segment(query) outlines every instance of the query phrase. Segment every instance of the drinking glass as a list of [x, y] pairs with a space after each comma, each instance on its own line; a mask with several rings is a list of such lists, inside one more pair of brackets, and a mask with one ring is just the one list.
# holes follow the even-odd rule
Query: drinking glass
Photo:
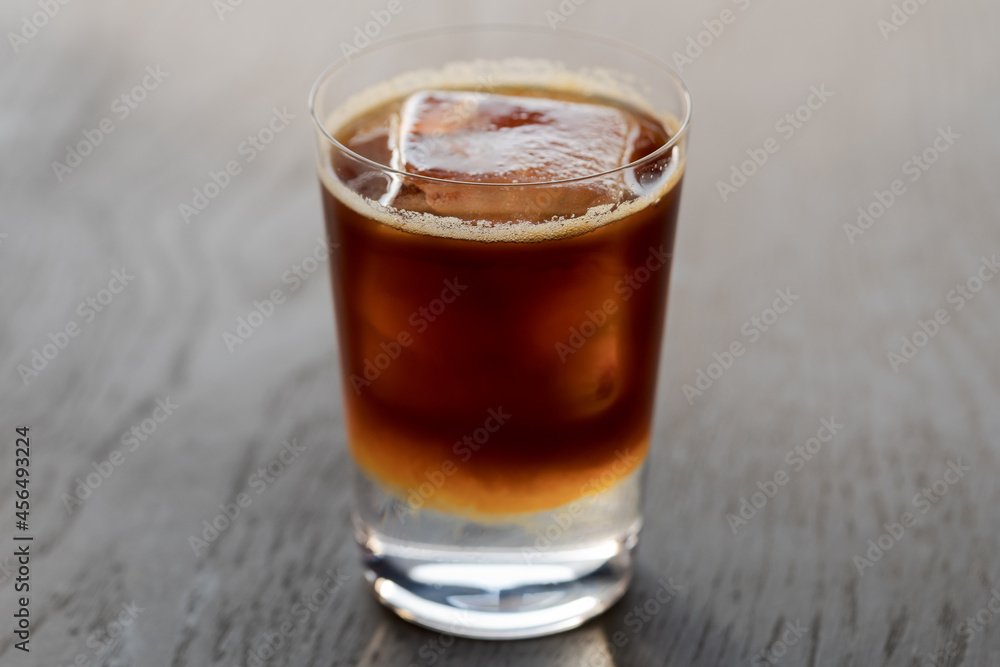
[[[353, 521], [367, 579], [378, 599], [405, 619], [449, 634], [496, 639], [539, 636], [573, 628], [619, 600], [629, 584], [640, 528], [645, 462], [651, 439], [656, 381], [690, 114], [690, 96], [682, 81], [666, 65], [630, 46], [569, 30], [508, 26], [446, 28], [413, 34], [355, 50], [321, 74], [310, 95], [327, 232], [348, 444], [357, 470]], [[458, 140], [447, 133], [476, 114], [479, 100], [516, 89], [631, 108], [661, 122], [670, 135], [665, 144], [624, 167], [532, 182], [487, 182], [475, 176], [417, 174], [394, 158], [385, 165], [346, 147], [343, 128], [389, 101], [426, 89], [464, 91], [442, 130], [419, 141], [413, 159], [429, 159]], [[582, 158], [604, 151], [616, 137], [589, 129], [568, 149]]]

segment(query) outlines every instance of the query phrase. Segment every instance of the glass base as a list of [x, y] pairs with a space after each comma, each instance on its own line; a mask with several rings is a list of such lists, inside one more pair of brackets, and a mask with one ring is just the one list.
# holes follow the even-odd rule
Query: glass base
[[414, 513], [407, 503], [389, 495], [359, 472], [358, 505], [354, 518], [357, 539], [362, 549], [365, 574], [379, 601], [410, 622], [451, 635], [482, 639], [512, 639], [536, 637], [572, 629], [603, 612], [623, 596], [630, 582], [641, 523], [639, 512], [639, 472], [601, 493], [550, 511], [486, 523], [426, 509]]

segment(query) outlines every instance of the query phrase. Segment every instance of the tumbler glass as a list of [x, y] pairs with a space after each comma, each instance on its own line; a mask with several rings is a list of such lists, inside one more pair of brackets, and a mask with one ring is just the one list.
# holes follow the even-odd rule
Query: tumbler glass
[[[679, 77], [659, 61], [628, 45], [571, 31], [506, 25], [435, 29], [356, 49], [323, 72], [310, 95], [327, 232], [348, 444], [356, 467], [354, 522], [366, 575], [378, 599], [405, 619], [453, 635], [499, 639], [545, 635], [575, 627], [611, 606], [627, 590], [640, 529], [644, 466], [651, 438], [656, 381], [690, 114], [690, 95]], [[511, 94], [525, 96], [517, 119], [552, 118], [563, 144], [528, 148], [557, 149], [573, 167], [528, 179], [487, 168], [463, 172], [454, 166], [512, 159], [475, 132], [487, 110], [504, 107]], [[653, 119], [664, 135], [633, 161], [603, 169], [602, 156], [615, 155], [635, 118]]]

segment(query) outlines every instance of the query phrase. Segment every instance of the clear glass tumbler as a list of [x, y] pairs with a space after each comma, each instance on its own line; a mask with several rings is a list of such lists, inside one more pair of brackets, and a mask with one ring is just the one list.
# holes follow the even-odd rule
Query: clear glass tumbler
[[[690, 114], [690, 96], [671, 69], [632, 47], [567, 30], [502, 26], [425, 31], [360, 49], [324, 71], [310, 95], [327, 229], [348, 441], [357, 470], [354, 521], [368, 579], [380, 601], [408, 620], [453, 635], [499, 639], [537, 636], [573, 628], [611, 606], [627, 589], [640, 528], [643, 472], [651, 434], [657, 373]], [[504, 134], [481, 135], [485, 124]]]

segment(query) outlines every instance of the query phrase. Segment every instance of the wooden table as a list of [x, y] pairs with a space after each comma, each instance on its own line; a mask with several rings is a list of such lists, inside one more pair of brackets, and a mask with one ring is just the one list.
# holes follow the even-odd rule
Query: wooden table
[[[904, 2], [894, 18], [890, 1], [810, 3], [788, 0], [691, 3], [469, 3], [408, 0], [378, 38], [445, 22], [516, 20], [599, 31], [627, 39], [680, 66], [695, 95], [695, 118], [675, 262], [645, 529], [636, 583], [619, 606], [578, 630], [539, 640], [505, 643], [453, 640], [406, 624], [378, 606], [362, 581], [349, 525], [350, 465], [345, 449], [326, 264], [294, 288], [282, 277], [312, 254], [322, 227], [305, 96], [314, 77], [386, 4], [188, 2], [151, 4], [110, 0], [62, 3], [40, 29], [24, 28], [40, 5], [20, 0], [1, 9], [6, 38], [2, 71], [0, 218], [0, 480], [3, 534], [0, 566], [10, 566], [11, 534], [31, 534], [31, 653], [14, 648], [15, 576], [0, 568], [0, 663], [5, 667], [67, 665], [253, 665], [285, 623], [291, 624], [269, 665], [483, 665], [737, 665], [764, 656], [781, 665], [1000, 665], [1000, 620], [988, 610], [1000, 591], [1000, 281], [979, 282], [1000, 250], [997, 156], [1000, 152], [1000, 5], [984, 0]], [[14, 428], [31, 427], [30, 529], [14, 529]], [[286, 300], [243, 342], [228, 344], [224, 335], [276, 288]], [[252, 503], [210, 542], [193, 549], [190, 538], [249, 488]], [[304, 449], [258, 492], [250, 480], [292, 438]], [[243, 145], [277, 114], [293, 115], [260, 151]], [[196, 216], [182, 213], [214, 175], [220, 187]], [[709, 366], [737, 340], [746, 351], [724, 369]], [[792, 293], [787, 313], [768, 314], [778, 290]], [[662, 579], [680, 587], [667, 603], [654, 601]], [[78, 163], [64, 148], [83, 141], [96, 144]], [[227, 181], [217, 174], [233, 159], [241, 171]], [[693, 395], [699, 371], [717, 376]]]

